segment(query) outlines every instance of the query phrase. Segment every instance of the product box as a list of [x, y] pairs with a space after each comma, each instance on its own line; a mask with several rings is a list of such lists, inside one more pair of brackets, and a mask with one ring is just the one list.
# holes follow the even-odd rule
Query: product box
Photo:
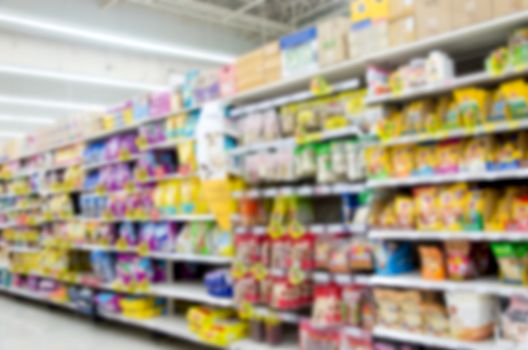
[[219, 69], [218, 73], [220, 84], [220, 92], [222, 97], [226, 97], [236, 94], [235, 69], [234, 65], [225, 65]]
[[416, 15], [417, 35], [419, 39], [448, 32], [452, 29], [452, 13], [454, 8], [455, 0], [421, 0], [416, 2]]
[[414, 15], [415, 11], [416, 2], [420, 0], [389, 0], [389, 19], [395, 19], [400, 17], [404, 17]]
[[484, 21], [490, 19], [492, 16], [492, 0], [458, 0], [452, 8], [453, 28], [459, 28]]
[[317, 46], [317, 27], [310, 27], [285, 36], [280, 39], [280, 47], [282, 55], [282, 60], [283, 76], [286, 77], [312, 72], [318, 69]]
[[319, 64], [322, 66], [327, 66], [341, 62], [348, 58], [348, 54], [347, 35], [350, 24], [349, 19], [345, 17], [338, 17], [322, 22], [317, 25], [318, 37], [318, 51]]
[[414, 15], [410, 15], [408, 16], [400, 17], [390, 20], [389, 25], [388, 31], [389, 35], [389, 44], [391, 47], [395, 47], [415, 41], [417, 36], [416, 33], [416, 21]]
[[527, 9], [528, 7], [528, 0], [492, 0], [492, 13], [493, 17], [498, 17], [510, 14]]
[[260, 49], [251, 52], [245, 55], [240, 57], [235, 63], [236, 81], [236, 87], [237, 91], [244, 91], [258, 86], [263, 84], [264, 80], [262, 65], [263, 65], [263, 51]]
[[348, 35], [348, 42], [349, 58], [356, 58], [385, 49], [389, 47], [389, 35], [388, 30], [389, 26], [387, 21], [381, 21], [376, 23], [372, 23], [366, 26], [358, 28], [353, 25]]
[[350, 4], [350, 11], [351, 19], [352, 23], [356, 24], [362, 22], [374, 22], [388, 19], [389, 15], [389, 2], [394, 0], [353, 0]]
[[282, 60], [279, 42], [275, 41], [266, 45], [262, 48], [263, 62], [263, 77], [265, 83], [270, 83], [282, 79]]

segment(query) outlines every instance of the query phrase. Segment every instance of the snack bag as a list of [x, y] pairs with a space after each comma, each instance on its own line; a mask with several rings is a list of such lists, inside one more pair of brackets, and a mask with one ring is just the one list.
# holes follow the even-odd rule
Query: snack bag
[[424, 317], [422, 313], [422, 297], [419, 291], [407, 291], [401, 293], [401, 317], [403, 329], [404, 329], [410, 332], [422, 332], [424, 328]]
[[441, 248], [437, 246], [433, 245], [420, 245], [418, 250], [419, 252], [421, 264], [421, 274], [423, 279], [430, 280], [442, 280], [446, 279], [447, 272], [446, 274], [445, 260], [443, 252]]
[[381, 134], [379, 135], [382, 140], [394, 138], [399, 137], [403, 132], [404, 120], [403, 115], [401, 112], [393, 110], [387, 117], [382, 119], [380, 122], [379, 133]]
[[416, 146], [415, 168], [413, 172], [414, 175], [432, 175], [437, 167], [437, 163], [436, 144], [427, 144], [425, 145], [420, 145]]
[[463, 161], [462, 159], [461, 171], [474, 172], [486, 171], [487, 165], [493, 150], [493, 140], [491, 136], [481, 136], [479, 137], [472, 138], [465, 142], [464, 148]]
[[491, 243], [493, 253], [498, 263], [501, 279], [509, 283], [526, 285], [528, 282], [528, 244], [524, 243], [518, 243], [500, 242], [500, 243]]
[[415, 147], [411, 145], [406, 145], [402, 146], [395, 146], [390, 149], [391, 171], [391, 176], [398, 177], [410, 177], [415, 168], [414, 159], [415, 161]]
[[401, 301], [400, 292], [396, 290], [387, 289], [381, 288], [375, 288], [373, 292], [377, 310], [378, 314], [378, 323], [383, 326], [390, 328], [398, 328], [402, 324], [401, 319]]
[[526, 150], [528, 147], [528, 139], [526, 133], [522, 132], [523, 133], [513, 133], [497, 136], [496, 147], [493, 156], [493, 161], [491, 165], [491, 170], [507, 170], [520, 168], [526, 161], [527, 157]]
[[395, 202], [394, 208], [396, 217], [396, 227], [400, 229], [414, 229], [416, 224], [416, 217], [415, 204], [413, 198], [409, 195], [397, 195]]
[[451, 97], [445, 96], [439, 99], [437, 104], [436, 113], [438, 117], [439, 129], [447, 130], [460, 129], [463, 125], [462, 121], [457, 104]]
[[500, 86], [499, 90], [501, 94], [504, 98], [506, 104], [506, 108], [508, 119], [515, 119], [526, 118], [528, 115], [528, 85], [521, 79], [513, 81], [505, 83]]
[[476, 188], [473, 188], [466, 191], [463, 202], [463, 208], [464, 212], [463, 217], [463, 227], [464, 231], [480, 231], [484, 229], [485, 194], [484, 190]]
[[317, 174], [316, 178], [318, 183], [329, 183], [335, 181], [335, 175], [333, 169], [332, 156], [331, 151], [331, 147], [329, 143], [322, 143], [316, 145], [317, 165]]
[[341, 297], [342, 291], [341, 287], [336, 284], [324, 284], [322, 285], [316, 285], [314, 289], [314, 303], [311, 321], [315, 325], [324, 327], [327, 326], [337, 326], [341, 324], [343, 320], [342, 318], [341, 305]]
[[365, 148], [365, 156], [367, 175], [370, 178], [374, 179], [387, 178], [391, 172], [390, 161], [390, 157], [388, 152], [386, 148], [373, 146]]
[[404, 109], [404, 113], [403, 122], [404, 122], [403, 131], [404, 134], [424, 134], [427, 130], [427, 125], [430, 128], [434, 128], [434, 120], [435, 120], [433, 104], [431, 100], [418, 100], [420, 101], [415, 101], [407, 105], [408, 106]]
[[459, 140], [451, 140], [445, 141], [439, 143], [437, 147], [437, 165], [436, 172], [440, 174], [446, 174], [459, 172], [460, 168], [461, 158], [463, 146], [463, 142]]
[[447, 267], [449, 278], [455, 280], [464, 280], [474, 278], [477, 274], [477, 268], [474, 260], [472, 257], [472, 247], [470, 242], [464, 241], [453, 241], [444, 243], [447, 257]]
[[438, 299], [435, 294], [427, 294], [426, 292], [422, 309], [424, 315], [428, 316], [424, 318], [425, 324], [424, 323], [425, 330], [424, 328], [425, 333], [435, 336], [444, 337], [449, 337], [450, 328], [448, 312], [444, 304], [440, 301]]
[[528, 194], [518, 195], [513, 198], [512, 209], [512, 216], [511, 229], [524, 232], [528, 231]]
[[501, 232], [506, 230], [511, 221], [512, 205], [515, 189], [511, 188], [507, 188], [504, 194], [500, 197], [498, 192], [491, 189], [487, 189], [486, 193], [486, 216], [485, 229], [488, 231], [496, 231]]
[[432, 186], [430, 187], [419, 187], [414, 189], [413, 193], [415, 201], [415, 208], [417, 219], [417, 227], [419, 230], [430, 231], [439, 230], [441, 226], [440, 213], [438, 202], [438, 188]]
[[454, 95], [464, 126], [471, 127], [484, 124], [487, 118], [489, 93], [486, 90], [474, 88], [466, 88], [455, 90]]
[[467, 185], [463, 183], [451, 185], [445, 187], [441, 187], [439, 193], [439, 198], [438, 202], [439, 207], [440, 219], [443, 229], [451, 231], [458, 231], [462, 230], [464, 211], [464, 201], [467, 190]]

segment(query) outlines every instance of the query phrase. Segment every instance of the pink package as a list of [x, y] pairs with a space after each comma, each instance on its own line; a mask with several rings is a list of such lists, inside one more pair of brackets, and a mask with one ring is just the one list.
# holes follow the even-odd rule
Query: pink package
[[235, 77], [235, 69], [233, 65], [227, 65], [220, 68], [219, 74], [220, 88], [220, 93], [222, 97], [231, 96], [236, 92]]
[[104, 153], [105, 155], [105, 159], [109, 161], [118, 159], [119, 154], [120, 142], [120, 138], [116, 136], [111, 138], [106, 142], [105, 147]]
[[151, 93], [149, 96], [149, 102], [150, 110], [149, 112], [151, 117], [158, 117], [171, 112], [172, 108], [171, 102], [172, 96], [170, 92], [160, 92], [158, 93]]
[[128, 134], [121, 136], [119, 139], [119, 151], [126, 150], [129, 154], [134, 155], [132, 154], [137, 154], [139, 150], [137, 146], [136, 141], [137, 136], [134, 134]]
[[119, 218], [125, 217], [127, 209], [127, 196], [114, 196], [110, 199], [109, 208], [113, 216]]

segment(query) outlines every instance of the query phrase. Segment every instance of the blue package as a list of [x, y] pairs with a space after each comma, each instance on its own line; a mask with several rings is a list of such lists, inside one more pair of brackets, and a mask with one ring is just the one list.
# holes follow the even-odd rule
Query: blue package
[[95, 251], [90, 254], [91, 263], [95, 276], [99, 278], [103, 283], [109, 283], [115, 280], [116, 275], [114, 267], [114, 260], [111, 254], [107, 252]]
[[413, 247], [411, 243], [395, 242], [378, 242], [374, 244], [374, 251], [376, 270], [377, 275], [396, 275], [412, 271], [415, 269]]

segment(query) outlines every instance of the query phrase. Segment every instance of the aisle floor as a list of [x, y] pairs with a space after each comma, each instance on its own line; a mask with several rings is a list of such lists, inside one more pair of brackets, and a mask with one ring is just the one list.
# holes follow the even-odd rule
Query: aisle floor
[[85, 317], [74, 314], [70, 312], [48, 307], [44, 305], [24, 300], [20, 300], [0, 294], [0, 350], [34, 350], [38, 349], [69, 350], [116, 350], [120, 349], [129, 350], [202, 350], [201, 347], [173, 339], [155, 339], [147, 332], [136, 328], [118, 325], [109, 322], [95, 323]]

